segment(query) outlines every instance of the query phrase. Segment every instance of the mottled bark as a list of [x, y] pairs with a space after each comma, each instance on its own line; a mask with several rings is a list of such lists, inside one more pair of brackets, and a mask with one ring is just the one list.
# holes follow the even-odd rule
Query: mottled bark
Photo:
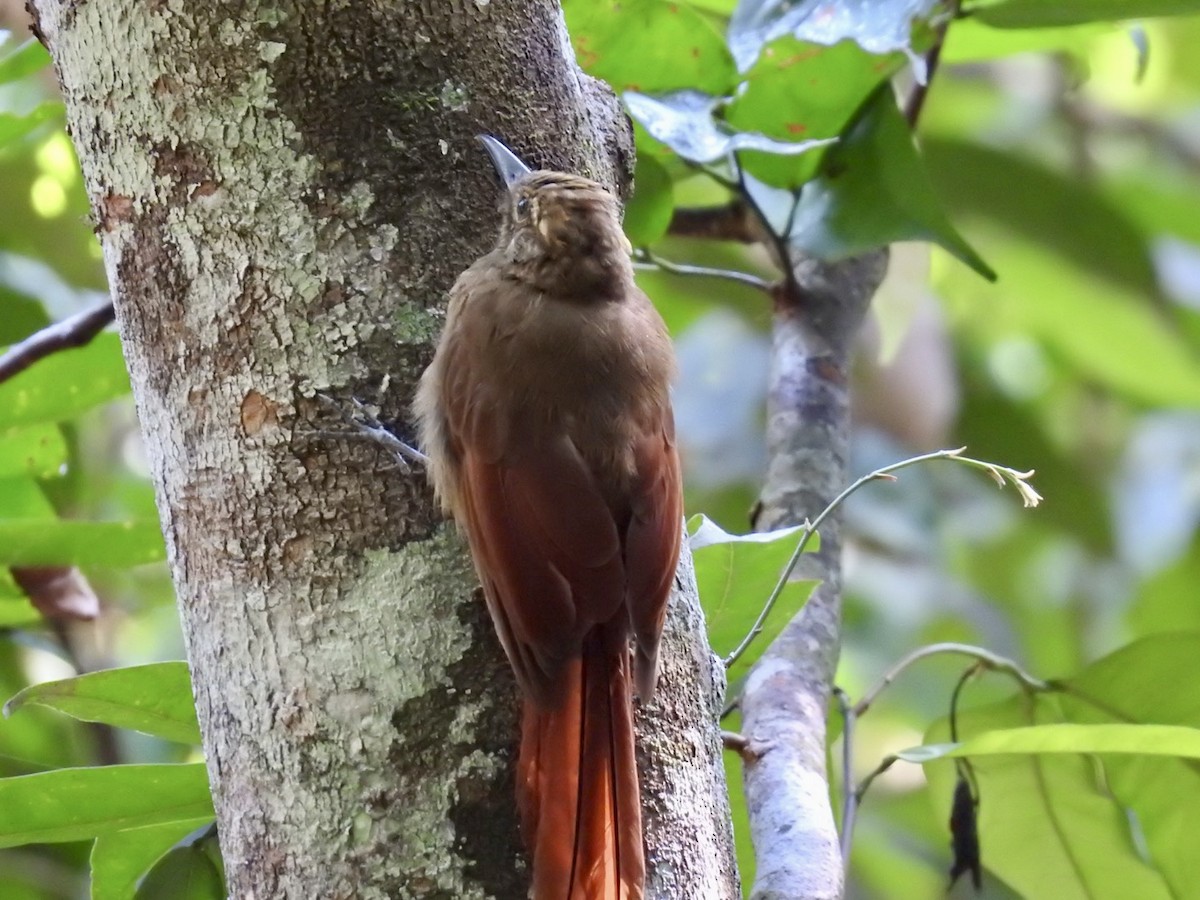
[[[820, 552], [804, 556], [795, 576], [822, 580], [803, 610], [764, 653], [747, 677], [742, 697], [743, 731], [748, 743], [743, 777], [758, 867], [751, 897], [757, 900], [830, 900], [843, 893], [843, 865], [830, 799], [825, 755], [826, 713], [840, 647], [841, 569], [840, 518], [835, 515], [822, 524]], [[815, 517], [848, 483], [850, 409], [849, 386], [850, 353], [857, 330], [886, 269], [886, 253], [880, 252], [835, 264], [804, 259], [795, 269], [799, 290], [777, 296], [771, 376], [768, 389], [768, 472], [754, 524], [762, 530], [788, 526]]]
[[[495, 188], [473, 135], [491, 130], [537, 164], [585, 172], [623, 191], [633, 156], [628, 126], [610, 93], [574, 68], [557, 4], [540, 0], [423, 3], [145, 0], [31, 0], [40, 31], [53, 54], [100, 235], [153, 476], [187, 642], [231, 896], [242, 898], [518, 898], [526, 893], [510, 771], [516, 709], [512, 682], [479, 600], [461, 542], [435, 513], [421, 474], [398, 471], [377, 447], [336, 434], [349, 430], [315, 395], [363, 398], [404, 431], [414, 382], [432, 353], [445, 288], [494, 237]], [[729, 897], [736, 893], [713, 707], [718, 689], [691, 592], [679, 598], [646, 758], [652, 879], [662, 897]]]

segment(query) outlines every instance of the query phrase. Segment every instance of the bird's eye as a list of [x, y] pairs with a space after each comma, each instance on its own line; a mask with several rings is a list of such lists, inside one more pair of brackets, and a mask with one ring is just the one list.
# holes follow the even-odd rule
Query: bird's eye
[[518, 216], [523, 216], [528, 212], [529, 206], [529, 199], [526, 197], [522, 197], [517, 201], [515, 209]]

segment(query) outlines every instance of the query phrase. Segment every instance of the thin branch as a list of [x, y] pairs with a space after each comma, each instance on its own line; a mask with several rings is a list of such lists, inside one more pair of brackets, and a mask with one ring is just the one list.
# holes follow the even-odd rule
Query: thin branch
[[[804, 532], [749, 633], [724, 661], [727, 669], [740, 657], [762, 630], [764, 622], [786, 586], [794, 569], [812, 537], [819, 527], [849, 496], [868, 483], [878, 480], [895, 480], [891, 473], [924, 462], [941, 459], [953, 459], [978, 468], [983, 468], [1003, 485], [1006, 478], [1036, 497], [1041, 499], [1025, 481], [1034, 472], [1023, 473], [991, 463], [962, 456], [964, 448], [937, 451], [906, 459], [878, 469], [860, 478], [845, 489], [812, 521], [804, 523]], [[1036, 504], [1023, 493], [1027, 506]]]
[[[739, 157], [735, 151], [733, 159], [737, 177], [736, 189], [740, 198], [753, 213], [760, 225], [767, 243], [773, 248], [777, 257], [776, 263], [783, 271], [783, 280], [781, 287], [784, 297], [793, 301], [800, 296], [800, 287], [796, 277], [790, 244], [787, 239], [792, 216], [790, 215], [788, 230], [783, 234], [778, 234], [771, 228], [770, 221], [766, 213], [755, 201], [746, 185], [744, 171]], [[792, 215], [799, 201], [796, 196], [793, 206]]]
[[958, 16], [960, 8], [959, 0], [952, 0], [947, 17], [937, 26], [933, 45], [925, 57], [925, 76], [922, 82], [917, 84], [908, 98], [905, 109], [905, 117], [911, 130], [915, 130], [926, 99], [939, 66], [941, 52], [945, 42], [950, 23]]
[[635, 253], [635, 268], [656, 269], [673, 274], [684, 276], [712, 277], [727, 280], [769, 293], [773, 287], [771, 283], [755, 275], [734, 270], [728, 270], [674, 263], [657, 256], [645, 248], [639, 248]]
[[977, 646], [952, 642], [942, 642], [919, 648], [906, 655], [888, 670], [874, 686], [865, 693], [852, 710], [856, 718], [865, 714], [877, 697], [905, 671], [920, 660], [940, 654], [955, 654], [974, 658], [982, 668], [1007, 674], [1017, 680], [1025, 690], [1040, 692], [1052, 690], [1052, 685], [1028, 673], [1014, 661]]
[[855, 804], [860, 805], [865, 794], [875, 779], [891, 768], [901, 757], [894, 755], [889, 755], [882, 760], [880, 764], [861, 781], [854, 792]]
[[57, 352], [86, 345], [114, 319], [114, 308], [112, 302], [108, 301], [44, 328], [11, 347], [0, 358], [0, 383], [6, 381], [43, 358]]
[[833, 692], [843, 719], [842, 746], [842, 816], [840, 841], [843, 866], [848, 871], [849, 867], [852, 836], [858, 804], [855, 790], [852, 786], [852, 762], [854, 731], [857, 719], [847, 694], [842, 689], [835, 686]]

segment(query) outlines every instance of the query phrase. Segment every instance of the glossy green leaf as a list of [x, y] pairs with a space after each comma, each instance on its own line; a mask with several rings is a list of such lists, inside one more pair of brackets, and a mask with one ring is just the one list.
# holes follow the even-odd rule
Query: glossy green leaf
[[[725, 655], [733, 651], [750, 631], [775, 586], [803, 531], [801, 526], [770, 532], [736, 535], [726, 532], [705, 516], [695, 516], [687, 523], [700, 600], [705, 613], [710, 643], [718, 654]], [[726, 673], [730, 682], [742, 676], [789, 621], [805, 604], [817, 581], [795, 579], [788, 582], [763, 626], [763, 630]], [[814, 534], [806, 550], [815, 552], [820, 542]]]
[[0, 84], [16, 80], [43, 69], [50, 64], [50, 57], [48, 52], [42, 44], [34, 38], [30, 38], [10, 52], [0, 56]]
[[7, 717], [28, 703], [52, 708], [78, 719], [131, 729], [173, 741], [198, 745], [200, 736], [193, 703], [188, 665], [180, 660], [91, 672], [77, 677], [37, 684], [23, 690], [5, 704], [4, 713]]
[[39, 485], [32, 476], [24, 475], [0, 478], [0, 524], [5, 520], [52, 520], [56, 518], [56, 512]]
[[210, 817], [172, 822], [105, 834], [95, 840], [90, 858], [91, 880], [91, 900], [130, 900], [135, 894], [138, 882], [151, 866], [167, 854], [175, 844], [211, 821]]
[[[1053, 897], [1057, 900], [1093, 900], [1097, 897], [1136, 897], [1140, 900], [1164, 900], [1171, 896], [1161, 876], [1140, 858], [1125, 811], [1097, 777], [1094, 759], [1079, 753], [1013, 754], [973, 757], [971, 761], [979, 791], [979, 830], [984, 866], [1023, 897]], [[1054, 697], [1018, 698], [959, 714], [959, 737], [971, 741], [981, 734], [1017, 727], [1062, 722], [1061, 713]], [[924, 765], [937, 820], [946, 821], [956, 773], [951, 760], [938, 760]], [[942, 719], [925, 735], [928, 745], [947, 742], [948, 726]]]
[[46, 123], [59, 120], [63, 117], [63, 105], [58, 102], [48, 102], [40, 105], [27, 114], [19, 114], [0, 112], [0, 150], [34, 132]]
[[626, 206], [623, 224], [625, 231], [634, 247], [644, 247], [654, 244], [666, 234], [674, 210], [673, 187], [672, 182], [664, 166], [651, 155], [639, 155], [637, 160], [633, 195]]
[[0, 385], [0, 428], [33, 423], [64, 421], [94, 406], [129, 392], [130, 387], [117, 333], [107, 332], [99, 335], [83, 347], [52, 354]]
[[223, 878], [210, 857], [201, 846], [195, 844], [176, 848], [167, 853], [148, 873], [136, 893], [135, 900], [221, 900], [225, 897]]
[[897, 107], [889, 84], [883, 84], [868, 101], [841, 141], [826, 153], [818, 176], [803, 187], [789, 238], [798, 248], [821, 258], [834, 259], [848, 257], [901, 240], [928, 240], [940, 245], [989, 280], [996, 275], [953, 227], [943, 211], [911, 138], [907, 124]]
[[33, 566], [64, 565], [124, 567], [162, 561], [165, 557], [165, 547], [159, 525], [154, 521], [116, 522], [54, 520], [0, 520], [0, 564]]
[[1182, 726], [1109, 724], [1103, 725], [1087, 725], [1065, 723], [1003, 729], [987, 732], [956, 744], [925, 745], [900, 752], [898, 756], [908, 761], [922, 763], [945, 757], [971, 757], [1012, 754], [1086, 753], [1091, 754], [1135, 754], [1200, 759], [1200, 729]]
[[[826, 47], [785, 38], [770, 45], [746, 76], [747, 82], [725, 109], [725, 120], [739, 131], [758, 132], [783, 141], [837, 137], [873, 90], [902, 66], [904, 57], [898, 53], [881, 57], [871, 56], [850, 40]], [[815, 175], [821, 158], [819, 154], [787, 157], [748, 150], [740, 156], [744, 168], [761, 181], [780, 187], [796, 188]]]
[[733, 88], [735, 80], [733, 61], [724, 38], [711, 17], [684, 0], [564, 0], [562, 6], [578, 61], [585, 71], [610, 83], [618, 93], [627, 90], [656, 93], [688, 88], [715, 94], [725, 93]]
[[938, 0], [740, 0], [730, 22], [728, 40], [740, 72], [749, 69], [767, 44], [782, 36], [789, 35], [807, 42], [829, 45], [848, 39], [855, 41], [868, 53], [879, 55], [900, 51], [909, 55], [920, 80], [924, 80], [924, 64], [913, 47], [914, 27], [937, 12]]
[[63, 769], [0, 780], [0, 848], [33, 843], [76, 841], [131, 828], [214, 816], [204, 763], [125, 765]]
[[12, 429], [0, 435], [0, 479], [23, 474], [38, 478], [48, 478], [58, 474], [67, 460], [67, 449], [65, 441], [57, 426], [51, 423], [43, 423], [32, 427]]
[[964, 10], [988, 25], [999, 28], [1035, 28], [1076, 25], [1093, 22], [1200, 14], [1200, 0], [989, 0], [965, 4]]
[[[1064, 683], [1069, 692], [1062, 700], [1064, 711], [1073, 722], [1155, 723], [1159, 727], [1183, 727], [1195, 734], [1200, 727], [1200, 697], [1190, 686], [1200, 682], [1200, 631], [1157, 634], [1138, 640], [1093, 663]], [[1178, 897], [1188, 896], [1194, 885], [1200, 883], [1200, 859], [1191, 849], [1191, 838], [1200, 828], [1200, 767], [1194, 761], [1130, 757], [1104, 757], [1103, 763], [1106, 780], [1113, 795], [1135, 812], [1150, 856]]]
[[830, 144], [831, 139], [790, 142], [779, 141], [758, 133], [734, 131], [716, 118], [714, 113], [723, 100], [695, 91], [685, 90], [654, 98], [630, 90], [624, 94], [624, 101], [630, 114], [650, 136], [683, 159], [695, 163], [706, 164], [725, 159], [730, 153], [740, 150], [754, 150], [772, 154], [789, 155], [803, 154]]

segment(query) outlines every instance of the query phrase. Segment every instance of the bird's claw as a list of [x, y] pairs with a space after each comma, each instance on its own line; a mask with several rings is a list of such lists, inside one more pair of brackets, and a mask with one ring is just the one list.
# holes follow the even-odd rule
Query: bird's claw
[[348, 424], [355, 429], [354, 435], [340, 435], [344, 437], [355, 436], [362, 437], [382, 446], [392, 453], [402, 471], [410, 473], [415, 465], [423, 467], [428, 465], [428, 457], [418, 449], [403, 441], [394, 434], [357, 398], [349, 398], [354, 408], [350, 410], [327, 394], [317, 392], [316, 396], [336, 413]]

